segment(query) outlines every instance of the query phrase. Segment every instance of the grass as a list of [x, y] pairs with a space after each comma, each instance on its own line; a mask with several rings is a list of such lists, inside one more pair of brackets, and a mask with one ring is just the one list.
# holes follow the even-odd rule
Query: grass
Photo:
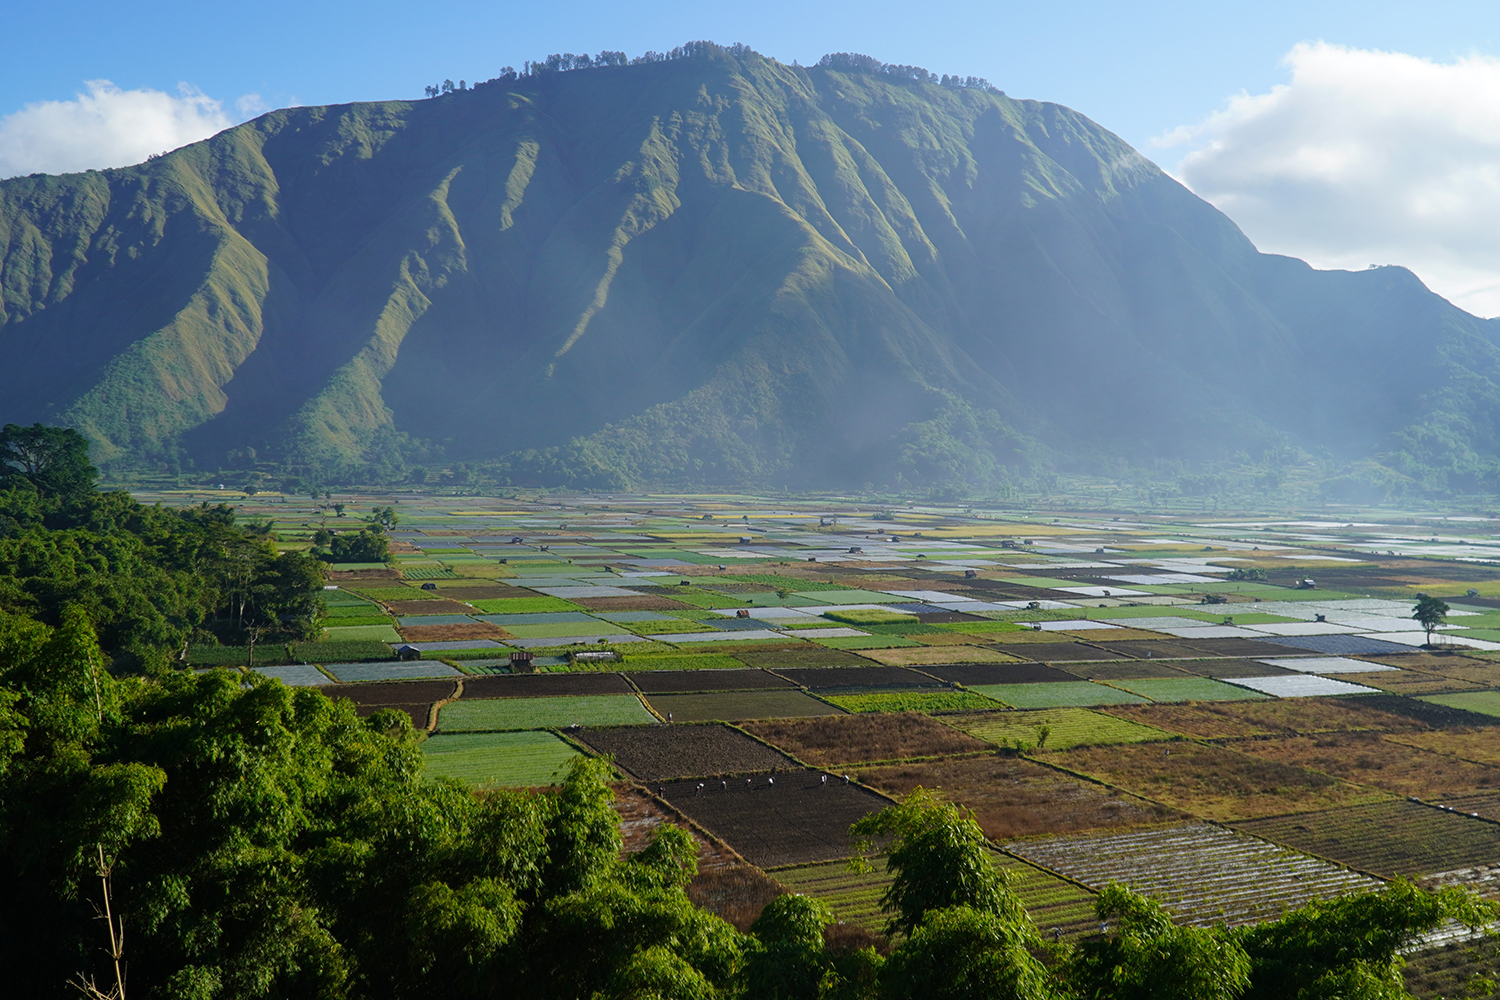
[[1083, 681], [1059, 681], [1052, 682], [988, 685], [978, 685], [971, 688], [1006, 705], [1018, 708], [1048, 708], [1068, 706], [1083, 707], [1098, 705], [1144, 703], [1146, 698], [1100, 684]]
[[1109, 715], [1204, 739], [1220, 739], [1255, 736], [1375, 730], [1405, 730], [1421, 727], [1410, 718], [1379, 710], [1362, 698], [1277, 699], [1210, 704], [1117, 706], [1104, 709]]
[[444, 732], [521, 730], [528, 729], [563, 728], [573, 725], [623, 725], [657, 722], [634, 695], [588, 695], [559, 697], [491, 699], [453, 702], [440, 710], [438, 729]]
[[1236, 746], [1243, 752], [1265, 759], [1298, 764], [1353, 782], [1380, 788], [1398, 794], [1425, 797], [1500, 789], [1500, 769], [1446, 757], [1427, 750], [1386, 740], [1376, 733], [1340, 733], [1272, 739], [1247, 740]]
[[[1002, 746], [1022, 745], [1042, 750], [1060, 751], [1079, 746], [1147, 742], [1177, 739], [1174, 733], [1081, 708], [1064, 707], [1035, 711], [988, 713], [984, 715], [947, 720], [949, 724], [985, 741]], [[1047, 729], [1044, 743], [1042, 729]]]
[[1109, 783], [1142, 796], [1212, 820], [1226, 821], [1361, 804], [1388, 798], [1388, 794], [1354, 786], [1322, 773], [1289, 764], [1266, 760], [1221, 747], [1178, 741], [1166, 747], [1161, 744], [1130, 744], [1063, 751], [1049, 757], [1049, 762]]
[[511, 733], [470, 733], [433, 736], [422, 743], [427, 775], [456, 778], [473, 787], [526, 787], [552, 784], [567, 764], [579, 751], [551, 733], [539, 732], [515, 732]]
[[859, 694], [829, 695], [826, 700], [852, 713], [975, 711], [999, 707], [995, 701], [973, 691], [940, 690], [936, 691], [907, 691], [875, 692]]
[[858, 779], [897, 799], [920, 787], [930, 790], [942, 799], [970, 808], [985, 835], [993, 839], [1133, 826], [1179, 817], [1176, 810], [1077, 778], [1032, 760], [989, 753], [979, 756], [858, 768]]

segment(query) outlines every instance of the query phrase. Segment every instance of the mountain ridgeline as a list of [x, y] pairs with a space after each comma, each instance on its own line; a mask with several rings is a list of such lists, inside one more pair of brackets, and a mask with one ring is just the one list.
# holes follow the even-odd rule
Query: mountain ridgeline
[[1280, 450], [1367, 461], [1429, 489], [1482, 489], [1500, 483], [1500, 324], [1474, 318], [1427, 290], [1404, 268], [1322, 273], [1295, 259], [1258, 253], [1234, 224], [1105, 129], [1059, 105], [1011, 99], [990, 87], [923, 82], [855, 56], [791, 67], [749, 51], [697, 43], [666, 59], [557, 72], [541, 67], [431, 99], [283, 109], [132, 168], [0, 181], [0, 350], [8, 370], [0, 421], [70, 425], [85, 433], [105, 468], [237, 468], [259, 459], [321, 477], [399, 479], [410, 462], [485, 462], [513, 484], [622, 488], [651, 484], [982, 488], [1047, 467], [1107, 471], [1156, 460], [1216, 461]]

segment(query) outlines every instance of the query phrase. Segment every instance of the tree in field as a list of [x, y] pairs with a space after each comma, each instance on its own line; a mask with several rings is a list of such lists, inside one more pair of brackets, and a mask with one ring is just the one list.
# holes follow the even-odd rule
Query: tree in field
[[1049, 1000], [1060, 995], [1053, 976], [1037, 956], [1045, 947], [1024, 907], [1008, 887], [1006, 875], [996, 867], [984, 835], [971, 813], [940, 801], [919, 787], [900, 803], [857, 821], [850, 829], [860, 853], [870, 850], [877, 838], [890, 837], [888, 868], [895, 878], [881, 901], [889, 915], [888, 934], [907, 934], [907, 940], [892, 953], [881, 971], [882, 994], [893, 999], [986, 997], [998, 1000]]
[[39, 493], [49, 497], [69, 497], [91, 492], [98, 474], [88, 458], [88, 441], [78, 432], [70, 428], [49, 427], [38, 423], [28, 428], [8, 423], [0, 432], [0, 487], [18, 482], [27, 483]]
[[895, 878], [882, 899], [882, 907], [891, 913], [888, 934], [911, 934], [928, 911], [956, 906], [966, 906], [1012, 920], [1026, 920], [1025, 911], [1008, 887], [1006, 875], [994, 866], [986, 838], [971, 813], [939, 801], [926, 789], [917, 788], [900, 803], [858, 820], [850, 829], [859, 853], [871, 850], [877, 838], [891, 837], [887, 867]]
[[1076, 996], [1093, 1000], [1236, 1000], [1250, 984], [1250, 959], [1228, 929], [1176, 927], [1161, 904], [1114, 884], [1101, 892], [1095, 903], [1096, 915], [1111, 932], [1080, 943], [1067, 964], [1065, 976]]
[[1431, 645], [1433, 632], [1444, 622], [1450, 609], [1448, 605], [1439, 598], [1427, 596], [1421, 596], [1413, 610], [1412, 618], [1420, 623], [1426, 633], [1427, 644]]
[[1241, 996], [1246, 1000], [1400, 1000], [1410, 997], [1402, 978], [1400, 950], [1451, 920], [1472, 928], [1484, 927], [1497, 918], [1497, 906], [1452, 886], [1430, 893], [1400, 879], [1377, 892], [1343, 896], [1329, 900], [1316, 900], [1273, 921], [1237, 929], [1234, 935], [1250, 959], [1250, 988]]

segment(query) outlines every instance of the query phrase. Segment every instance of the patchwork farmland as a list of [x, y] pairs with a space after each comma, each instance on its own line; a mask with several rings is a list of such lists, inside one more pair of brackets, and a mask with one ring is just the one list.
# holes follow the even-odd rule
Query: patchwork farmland
[[[612, 758], [628, 845], [662, 821], [689, 825], [701, 846], [694, 898], [744, 928], [775, 893], [800, 890], [827, 899], [851, 933], [877, 940], [886, 920], [877, 903], [889, 875], [849, 871], [849, 823], [921, 787], [972, 812], [1041, 928], [1065, 938], [1093, 931], [1092, 892], [1117, 879], [1151, 893], [1183, 923], [1252, 922], [1305, 901], [1402, 877], [1500, 895], [1500, 609], [1468, 590], [1500, 596], [1500, 573], [1470, 561], [1490, 551], [1479, 534], [1459, 545], [1395, 539], [1399, 529], [1326, 524], [1317, 533], [1343, 539], [1338, 557], [1304, 539], [1309, 528], [1235, 518], [1150, 520], [1061, 511], [1046, 514], [744, 497], [552, 497], [532, 500], [373, 494], [338, 498], [351, 515], [378, 505], [400, 511], [387, 564], [329, 565], [322, 634], [302, 643], [187, 649], [191, 666], [241, 671], [247, 682], [302, 686], [411, 724], [429, 776], [483, 788], [543, 788], [557, 782], [575, 753]], [[272, 522], [284, 548], [310, 547], [315, 531], [353, 528], [327, 504], [261, 496], [237, 498], [242, 517]], [[1415, 592], [1441, 594], [1451, 610], [1431, 649], [1410, 616]]]

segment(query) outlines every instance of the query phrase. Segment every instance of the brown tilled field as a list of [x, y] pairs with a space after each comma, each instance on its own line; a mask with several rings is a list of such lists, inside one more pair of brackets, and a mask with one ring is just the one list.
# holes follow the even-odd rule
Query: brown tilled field
[[859, 769], [857, 778], [897, 799], [920, 786], [973, 810], [987, 837], [997, 839], [1135, 825], [1178, 818], [1178, 811], [1065, 775], [1055, 770], [1021, 758], [990, 756]]
[[778, 668], [776, 673], [787, 678], [796, 684], [813, 690], [858, 687], [898, 688], [903, 687], [943, 687], [942, 682], [927, 674], [899, 667], [887, 666], [863, 666], [858, 667], [790, 668]]
[[1196, 655], [1203, 655], [1217, 657], [1278, 657], [1292, 655], [1307, 651], [1280, 645], [1244, 638], [1224, 638], [1220, 639], [1194, 639], [1188, 644], [1198, 651]]
[[760, 868], [831, 860], [851, 856], [848, 828], [855, 821], [890, 804], [886, 799], [854, 784], [845, 785], [838, 777], [822, 783], [821, 772], [809, 770], [775, 774], [773, 784], [765, 777], [730, 782], [727, 792], [713, 785], [699, 793], [696, 782], [677, 782], [666, 785], [664, 796], [668, 802], [735, 849], [738, 853]]
[[1443, 756], [1429, 751], [1388, 741], [1376, 733], [1326, 733], [1321, 735], [1271, 739], [1249, 739], [1236, 742], [1232, 748], [1259, 758], [1306, 767], [1352, 782], [1378, 788], [1401, 795], [1428, 797], [1474, 793], [1500, 788], [1500, 769]]
[[[1408, 725], [1413, 728], [1487, 728], [1500, 726], [1500, 718], [1415, 699], [1392, 695], [1365, 695], [1353, 700], [1363, 710], [1373, 710], [1408, 720]], [[1316, 699], [1324, 702], [1330, 699]]]
[[871, 666], [871, 661], [850, 652], [819, 647], [810, 649], [805, 646], [793, 649], [773, 649], [759, 648], [742, 650], [735, 654], [737, 658], [751, 666], [767, 669], [797, 668], [835, 666]]
[[1406, 669], [1400, 669], [1363, 673], [1338, 674], [1338, 679], [1398, 694], [1414, 696], [1419, 695], [1483, 690], [1487, 685], [1431, 673]]
[[451, 600], [416, 599], [386, 602], [391, 612], [399, 617], [431, 615], [464, 615], [478, 613], [470, 605]]
[[1221, 747], [1184, 742], [1169, 744], [1134, 744], [1075, 749], [1048, 755], [1049, 762], [1125, 789], [1143, 797], [1214, 820], [1230, 821], [1371, 802], [1390, 797], [1386, 793], [1351, 785], [1316, 771], [1246, 755]]
[[428, 703], [385, 703], [381, 704], [366, 704], [356, 705], [356, 713], [362, 718], [367, 717], [378, 711], [389, 709], [406, 713], [411, 719], [413, 727], [418, 730], [427, 730], [430, 721], [432, 705]]
[[633, 690], [619, 674], [611, 673], [579, 672], [480, 676], [464, 678], [463, 698], [467, 700], [501, 698], [545, 697], [579, 695], [631, 694]]
[[1069, 681], [1077, 679], [1074, 674], [1058, 668], [1039, 663], [1018, 662], [1010, 664], [978, 664], [970, 663], [929, 667], [924, 670], [944, 681], [968, 685]]
[[479, 639], [501, 639], [512, 638], [511, 633], [492, 625], [476, 622], [471, 624], [460, 624], [425, 626], [402, 626], [397, 629], [404, 641], [411, 642], [448, 641]]
[[1129, 705], [1105, 706], [1100, 710], [1117, 717], [1204, 739], [1230, 739], [1253, 736], [1311, 734], [1330, 732], [1376, 730], [1408, 730], [1426, 728], [1417, 720], [1390, 713], [1372, 705], [1370, 697], [1353, 698], [1303, 698], [1167, 705]]
[[1475, 679], [1475, 671], [1488, 671], [1488, 682], [1492, 685], [1500, 680], [1500, 664], [1480, 658], [1457, 653], [1421, 651], [1409, 653], [1361, 655], [1355, 658], [1374, 663], [1468, 679]]
[[443, 598], [457, 601], [470, 602], [480, 600], [490, 600], [535, 597], [535, 592], [526, 589], [498, 583], [492, 585], [474, 586], [471, 581], [454, 581], [466, 583], [466, 586], [447, 587], [439, 580], [437, 595]]
[[[1183, 661], [1127, 660], [1069, 664], [1066, 671], [1058, 670], [1065, 675], [1055, 679], [1065, 680], [1079, 678], [1105, 681], [1150, 678], [1184, 678], [1197, 674], [1190, 665], [1185, 665]], [[1185, 661], [1190, 664], [1198, 661]]]
[[690, 609], [690, 605], [654, 595], [642, 595], [634, 597], [610, 597], [573, 599], [573, 603], [592, 611], [670, 611]]
[[815, 766], [832, 767], [872, 761], [883, 761], [987, 751], [992, 749], [989, 744], [969, 736], [920, 713], [864, 713], [803, 720], [776, 720], [747, 723], [743, 728]]
[[1038, 641], [1029, 643], [997, 643], [991, 647], [1024, 660], [1032, 660], [1053, 663], [1100, 660], [1114, 660], [1132, 658], [1124, 654], [1081, 643], [1068, 643], [1052, 641]]
[[1174, 666], [1197, 675], [1218, 679], [1240, 677], [1283, 676], [1297, 673], [1291, 670], [1245, 658], [1225, 658], [1221, 659], [1199, 659], [1184, 661], [1174, 661]]
[[419, 680], [407, 681], [355, 683], [321, 686], [316, 689], [331, 699], [346, 698], [360, 705], [384, 705], [428, 703], [446, 700], [453, 697], [457, 691], [457, 684], [451, 680]]
[[1106, 632], [1095, 633], [1094, 639], [1101, 645], [1122, 655], [1135, 659], [1183, 659], [1200, 658], [1204, 655], [1202, 651], [1187, 642], [1165, 637], [1155, 640], [1141, 640], [1109, 639]]
[[654, 694], [646, 696], [650, 704], [664, 719], [670, 714], [675, 722], [735, 721], [749, 719], [794, 718], [844, 714], [843, 710], [794, 689], [693, 694]]
[[724, 691], [789, 688], [794, 686], [791, 681], [759, 669], [737, 669], [665, 670], [631, 672], [630, 679], [643, 693], [654, 693]]
[[741, 774], [766, 771], [797, 769], [801, 766], [784, 755], [742, 733], [723, 725], [690, 725], [585, 729], [574, 735], [602, 754], [614, 754], [616, 764], [644, 781], [657, 781], [693, 777]]
[[1484, 794], [1443, 798], [1442, 804], [1450, 807], [1463, 814], [1473, 815], [1494, 821], [1500, 822], [1500, 793], [1484, 793]]
[[686, 889], [695, 905], [730, 922], [746, 933], [766, 904], [785, 892], [780, 885], [754, 867], [742, 861], [720, 841], [706, 837], [689, 827], [683, 817], [663, 805], [646, 791], [631, 784], [615, 785], [614, 807], [621, 820], [622, 854], [635, 853], [648, 846], [655, 830], [665, 823], [688, 828], [698, 846], [698, 872]]
[[[974, 663], [1016, 663], [1020, 658], [993, 649], [966, 644], [961, 645], [941, 645], [862, 650], [862, 654], [872, 661], [889, 666], [910, 666], [925, 670], [931, 665], [947, 664], [959, 661]], [[919, 635], [911, 637], [920, 641], [930, 637]]]

